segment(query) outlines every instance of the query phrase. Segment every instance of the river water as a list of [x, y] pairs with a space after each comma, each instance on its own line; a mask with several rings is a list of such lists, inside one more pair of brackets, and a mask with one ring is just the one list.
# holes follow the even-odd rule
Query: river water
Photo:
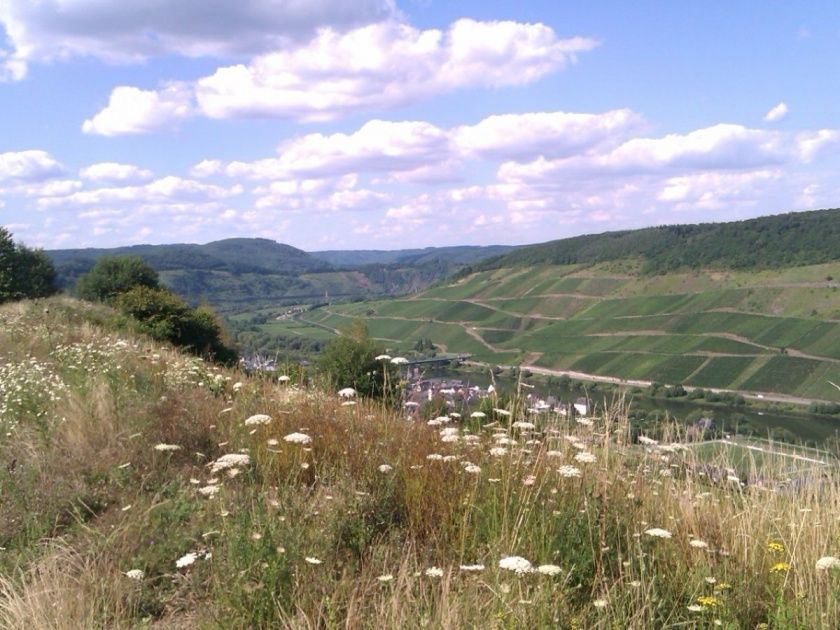
[[[658, 413], [663, 419], [666, 415], [679, 421], [686, 421], [689, 415], [696, 418], [698, 409], [714, 418], [718, 426], [727, 430], [735, 430], [736, 426], [748, 425], [756, 435], [766, 437], [771, 434], [778, 435], [782, 430], [790, 438], [809, 443], [819, 444], [832, 437], [840, 435], [840, 418], [802, 413], [786, 413], [771, 409], [762, 410], [747, 406], [731, 406], [707, 403], [702, 400], [689, 400], [685, 398], [653, 398], [625, 393], [624, 400], [630, 412], [645, 412], [649, 417]], [[563, 403], [570, 403], [581, 397], [588, 397], [595, 406], [611, 405], [622, 395], [617, 390], [609, 391], [603, 386], [590, 383], [577, 387], [564, 387], [558, 384], [549, 385], [543, 378], [533, 377], [523, 381], [534, 386], [521, 389], [523, 394], [530, 393], [543, 400], [552, 395]], [[518, 383], [505, 372], [492, 378], [489, 372], [446, 368], [435, 368], [426, 371], [425, 376], [434, 378], [457, 379], [469, 384], [486, 388], [494, 380], [498, 392], [504, 394], [514, 394]]]

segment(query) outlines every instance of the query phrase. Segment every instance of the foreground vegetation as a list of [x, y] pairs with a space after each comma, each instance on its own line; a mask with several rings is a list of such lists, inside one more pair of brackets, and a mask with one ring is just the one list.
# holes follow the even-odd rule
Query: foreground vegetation
[[840, 489], [832, 470], [806, 471], [795, 486], [744, 486], [735, 478], [711, 484], [708, 475], [692, 475], [673, 447], [663, 448], [629, 432], [622, 407], [583, 423], [552, 416], [529, 425], [515, 404], [484, 419], [413, 421], [379, 403], [342, 397], [300, 382], [279, 382], [215, 367], [113, 325], [114, 311], [65, 299], [4, 305], [0, 311], [0, 498], [0, 628], [128, 628], [150, 623], [165, 628], [354, 627], [729, 627], [835, 627], [840, 620]]

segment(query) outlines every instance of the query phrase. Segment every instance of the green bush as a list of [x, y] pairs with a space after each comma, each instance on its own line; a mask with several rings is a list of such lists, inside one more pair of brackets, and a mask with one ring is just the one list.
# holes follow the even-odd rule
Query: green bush
[[375, 397], [383, 397], [397, 384], [398, 376], [390, 363], [375, 360], [376, 356], [383, 353], [384, 349], [370, 337], [365, 323], [361, 320], [354, 320], [350, 326], [341, 332], [340, 336], [326, 345], [319, 359], [319, 367], [322, 373], [330, 382], [333, 387], [339, 388], [352, 387], [362, 396]]
[[78, 278], [75, 289], [77, 296], [85, 300], [112, 303], [117, 296], [139, 286], [155, 289], [159, 288], [159, 280], [157, 272], [146, 264], [140, 257], [103, 257], [99, 258], [89, 272]]
[[114, 304], [119, 311], [139, 322], [138, 327], [144, 332], [156, 339], [168, 341], [197, 355], [204, 356], [223, 363], [231, 363], [237, 359], [236, 352], [225, 343], [223, 330], [215, 315], [209, 307], [190, 308], [181, 298], [167, 290], [136, 285], [134, 288], [117, 296]]
[[55, 270], [49, 258], [40, 250], [33, 250], [19, 243], [14, 243], [10, 232], [4, 228], [0, 226], [0, 303], [29, 298], [46, 297], [55, 293]]

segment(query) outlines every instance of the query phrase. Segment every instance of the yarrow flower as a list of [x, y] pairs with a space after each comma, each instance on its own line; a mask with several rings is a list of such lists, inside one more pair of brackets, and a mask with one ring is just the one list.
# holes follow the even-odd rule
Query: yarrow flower
[[306, 562], [313, 565], [318, 565], [322, 564], [322, 560], [319, 559], [315, 557], [305, 557], [305, 562]]
[[708, 548], [709, 547], [708, 543], [698, 539], [692, 539], [689, 543], [690, 546], [695, 548], [704, 549]]
[[826, 571], [832, 569], [836, 569], [840, 568], [840, 558], [832, 556], [825, 556], [817, 560], [815, 568], [820, 571]]
[[593, 454], [587, 451], [578, 452], [574, 458], [575, 460], [581, 463], [594, 463], [597, 461], [597, 457]]
[[579, 469], [573, 466], [565, 465], [560, 467], [557, 471], [560, 475], [567, 478], [576, 477], [581, 477], [582, 473]]
[[466, 463], [464, 466], [464, 471], [469, 474], [478, 474], [481, 472], [481, 468], [477, 465], [470, 463]]
[[438, 578], [443, 576], [444, 572], [442, 568], [436, 567], [431, 567], [427, 569], [424, 572], [427, 577], [433, 577]]
[[392, 581], [395, 577], [391, 574], [386, 574], [384, 575], [378, 576], [377, 580], [383, 583]]
[[290, 443], [299, 444], [308, 444], [312, 442], [312, 438], [308, 435], [303, 433], [298, 432], [294, 432], [287, 435], [283, 438], [286, 442]]
[[384, 473], [392, 472], [393, 468], [391, 465], [387, 464], [382, 464], [378, 466], [378, 468], [379, 472]]
[[494, 447], [489, 450], [490, 455], [497, 457], [501, 457], [507, 454], [507, 449], [503, 447]]
[[173, 444], [160, 443], [155, 445], [154, 450], [162, 452], [171, 452], [180, 450], [183, 448], [179, 445]]
[[657, 445], [658, 441], [656, 440], [643, 435], [638, 436], [638, 442], [645, 445]]
[[264, 425], [268, 424], [272, 421], [271, 417], [265, 414], [256, 414], [247, 418], [244, 422], [245, 426]]
[[474, 419], [482, 419], [486, 417], [486, 414], [480, 411], [475, 411], [470, 414], [470, 417]]
[[250, 463], [250, 459], [249, 455], [242, 453], [230, 453], [223, 456], [211, 464], [211, 473], [214, 474], [223, 470], [247, 465]]
[[667, 530], [659, 528], [652, 528], [644, 531], [644, 533], [650, 536], [659, 538], [670, 539], [672, 536], [671, 532]]
[[531, 562], [524, 558], [519, 556], [508, 556], [503, 558], [499, 562], [499, 567], [502, 569], [513, 571], [520, 575], [531, 572], [533, 570]]
[[560, 566], [550, 564], [546, 564], [538, 566], [536, 570], [541, 574], [546, 575], [553, 576], [559, 574], [562, 570]]
[[211, 498], [215, 497], [218, 492], [220, 488], [218, 485], [209, 484], [198, 489], [199, 493], [206, 497]]
[[194, 552], [191, 552], [186, 554], [177, 560], [176, 561], [176, 568], [184, 568], [190, 566], [195, 563], [198, 557], [198, 554]]
[[140, 580], [144, 579], [145, 575], [144, 571], [139, 569], [132, 569], [124, 573], [127, 577], [133, 580]]

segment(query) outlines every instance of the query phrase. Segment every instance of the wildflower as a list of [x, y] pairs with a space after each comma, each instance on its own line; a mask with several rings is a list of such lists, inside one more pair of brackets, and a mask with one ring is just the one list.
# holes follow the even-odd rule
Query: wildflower
[[527, 475], [523, 480], [523, 485], [527, 486], [531, 486], [534, 485], [537, 479], [536, 476], [532, 475]]
[[778, 554], [784, 552], [785, 550], [784, 544], [776, 540], [767, 542], [767, 548], [770, 552]]
[[549, 564], [537, 566], [537, 572], [544, 575], [553, 576], [559, 574], [562, 570], [560, 566]]
[[241, 453], [232, 453], [224, 455], [211, 464], [211, 474], [215, 474], [218, 472], [231, 468], [248, 465], [250, 463], [250, 459], [249, 455]]
[[356, 401], [346, 401], [341, 403], [342, 406], [354, 406], [357, 404]]
[[395, 357], [390, 360], [390, 364], [396, 365], [400, 365], [407, 364], [408, 362], [407, 358], [401, 357]]
[[555, 458], [561, 457], [563, 456], [563, 452], [562, 451], [554, 450], [550, 450], [545, 453], [546, 457]]
[[574, 457], [575, 461], [582, 463], [594, 463], [598, 460], [595, 455], [591, 453], [586, 451], [582, 451]]
[[198, 489], [199, 493], [206, 497], [211, 498], [215, 497], [218, 492], [220, 488], [218, 485], [207, 485]]
[[524, 558], [519, 556], [506, 556], [499, 561], [499, 567], [502, 569], [513, 571], [520, 575], [533, 571], [531, 562]]
[[387, 464], [382, 464], [378, 466], [378, 468], [379, 472], [383, 473], [387, 473], [392, 472], [393, 468], [391, 465]]
[[490, 455], [497, 457], [502, 457], [507, 454], [507, 449], [503, 447], [494, 447], [489, 450]]
[[124, 573], [127, 577], [133, 580], [140, 580], [144, 579], [145, 575], [144, 571], [139, 569], [132, 569]]
[[271, 417], [265, 414], [256, 414], [247, 418], [244, 422], [244, 426], [264, 425], [268, 424], [272, 421]]
[[426, 459], [432, 461], [439, 461], [443, 460], [443, 456], [439, 454], [435, 453], [433, 453], [426, 456]]
[[706, 609], [704, 607], [698, 604], [692, 604], [687, 606], [687, 609], [692, 612], [702, 612]]
[[816, 570], [822, 571], [826, 571], [830, 569], [835, 569], [840, 568], [840, 558], [832, 556], [825, 556], [827, 557], [822, 557], [817, 561], [815, 566]]
[[476, 419], [482, 419], [486, 417], [486, 414], [480, 411], [476, 411], [471, 413], [470, 417]]
[[650, 536], [655, 537], [661, 538], [670, 539], [672, 536], [671, 532], [667, 530], [659, 528], [652, 528], [644, 531], [644, 533]]
[[176, 568], [184, 568], [190, 566], [195, 562], [198, 557], [198, 554], [194, 552], [191, 552], [186, 554], [180, 558], [176, 561]]
[[697, 603], [704, 608], [712, 608], [716, 607], [720, 604], [720, 600], [713, 596], [701, 596], [697, 598]]
[[494, 408], [493, 411], [499, 415], [506, 417], [510, 417], [511, 416], [511, 412], [507, 410], [498, 408]]
[[391, 574], [385, 574], [383, 575], [377, 577], [379, 578], [377, 578], [379, 582], [386, 583], [392, 581], [395, 577]]
[[154, 450], [162, 452], [171, 452], [180, 450], [183, 448], [179, 445], [173, 444], [160, 443], [154, 446]]
[[477, 465], [467, 462], [464, 466], [464, 471], [469, 474], [478, 474], [481, 472], [481, 468]]
[[338, 391], [338, 396], [345, 398], [350, 398], [356, 396], [356, 390], [350, 387], [342, 389]]
[[560, 467], [557, 471], [561, 476], [569, 478], [574, 477], [581, 477], [581, 470], [573, 466], [565, 465]]
[[306, 562], [313, 565], [318, 565], [322, 564], [322, 560], [319, 559], [315, 557], [305, 557], [305, 562]]
[[779, 562], [770, 567], [770, 572], [775, 574], [784, 573], [788, 571], [792, 568], [790, 564], [786, 562]]
[[717, 582], [719, 583], [715, 584], [714, 589], [716, 592], [723, 591], [731, 589], [731, 584], [730, 584], [726, 582]]
[[390, 355], [386, 354], [381, 354], [374, 357], [374, 360], [379, 361], [390, 361], [392, 357]]
[[272, 438], [272, 439], [267, 440], [267, 445], [270, 446], [277, 446], [279, 443], [280, 442], [276, 439]]
[[585, 426], [591, 426], [593, 425], [593, 421], [591, 419], [583, 417], [579, 417], [575, 419], [577, 423]]
[[441, 442], [448, 443], [458, 442], [460, 440], [460, 436], [456, 433], [447, 433], [441, 435]]
[[278, 382], [282, 382], [284, 383], [290, 381], [290, 377], [287, 375], [280, 375], [278, 378]]
[[658, 441], [653, 439], [646, 436], [640, 435], [638, 438], [638, 442], [645, 445], [657, 445]]
[[599, 608], [604, 608], [608, 605], [608, 601], [606, 599], [601, 598], [594, 600], [592, 603], [594, 607]]
[[241, 382], [235, 382], [232, 387], [235, 392], [236, 392], [240, 391], [243, 386], [243, 383]]
[[531, 430], [535, 429], [535, 425], [532, 423], [524, 421], [517, 421], [510, 425], [514, 428], [517, 428], [523, 430]]
[[294, 432], [287, 435], [282, 439], [287, 442], [297, 444], [308, 444], [312, 442], [312, 438], [308, 435], [303, 433], [298, 432]]
[[690, 546], [696, 548], [701, 549], [705, 549], [709, 547], [708, 543], [698, 539], [692, 539], [689, 543]]
[[443, 569], [436, 567], [431, 567], [427, 569], [424, 572], [427, 577], [432, 577], [437, 578], [442, 577], [444, 573]]
[[460, 565], [459, 570], [466, 572], [476, 572], [485, 570], [485, 565], [481, 564], [473, 564], [471, 565]]
[[712, 577], [707, 577], [703, 580], [708, 584], [714, 584], [717, 582], [716, 578]]

